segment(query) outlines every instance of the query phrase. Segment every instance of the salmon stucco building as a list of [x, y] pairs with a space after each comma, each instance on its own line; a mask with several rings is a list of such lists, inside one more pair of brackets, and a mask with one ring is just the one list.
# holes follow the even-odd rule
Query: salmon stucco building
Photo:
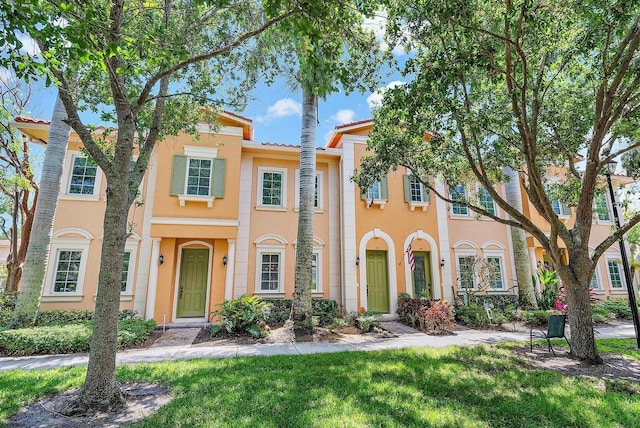
[[[219, 115], [220, 127], [213, 131], [207, 124], [198, 125], [199, 139], [182, 134], [157, 143], [140, 188], [140, 196], [129, 212], [130, 234], [126, 244], [121, 289], [121, 308], [134, 310], [163, 324], [203, 320], [224, 300], [248, 294], [268, 299], [291, 298], [293, 293], [298, 202], [299, 146], [254, 142], [252, 120], [226, 111]], [[485, 292], [497, 294], [518, 293], [509, 227], [487, 218], [479, 218], [462, 204], [448, 203], [430, 195], [427, 189], [402, 168], [391, 173], [368, 189], [359, 189], [350, 179], [364, 153], [373, 124], [371, 119], [337, 126], [324, 146], [317, 149], [312, 286], [313, 298], [331, 299], [350, 312], [361, 308], [394, 314], [400, 292], [451, 301], [465, 288], [478, 288], [480, 280], [473, 267], [474, 260], [484, 260], [495, 272]], [[105, 207], [105, 177], [84, 153], [78, 136], [72, 133], [68, 146], [46, 277], [41, 299], [41, 310], [62, 309], [90, 309], [94, 306], [100, 263], [103, 215]], [[591, 285], [602, 298], [627, 295], [618, 252], [613, 246], [601, 259]], [[610, 202], [605, 195], [596, 199], [593, 243], [608, 234], [611, 226]], [[49, 122], [20, 117], [13, 124], [31, 139], [47, 142]], [[486, 209], [504, 215], [483, 188], [453, 188], [456, 192], [473, 192]], [[546, 257], [539, 243], [529, 236], [527, 240], [533, 272]], [[524, 212], [538, 224], [545, 222], [523, 198]], [[571, 209], [555, 202], [554, 209], [571, 223]], [[434, 184], [442, 193], [452, 192], [436, 180]], [[406, 256], [410, 247], [413, 263]]]

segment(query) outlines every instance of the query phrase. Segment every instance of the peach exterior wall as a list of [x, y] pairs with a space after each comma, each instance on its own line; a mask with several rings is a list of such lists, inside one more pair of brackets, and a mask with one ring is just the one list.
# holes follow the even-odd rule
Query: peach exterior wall
[[[247, 281], [247, 293], [252, 294], [258, 294], [268, 299], [270, 293], [260, 293], [256, 283], [257, 255], [256, 239], [264, 235], [271, 234], [281, 236], [287, 243], [285, 248], [284, 265], [284, 298], [292, 298], [295, 280], [295, 242], [297, 238], [298, 214], [295, 204], [295, 170], [299, 168], [299, 153], [280, 153], [275, 157], [264, 155], [254, 155], [252, 169], [251, 206]], [[329, 164], [333, 163], [337, 165], [337, 161], [318, 155], [316, 162], [316, 170], [322, 172], [323, 209], [314, 211], [314, 236], [326, 243], [322, 249], [322, 264], [321, 268], [322, 294], [313, 293], [315, 298], [329, 298], [329, 251], [340, 251], [340, 248], [329, 248], [329, 193], [341, 190], [329, 188]], [[286, 211], [275, 211], [257, 208], [259, 184], [260, 177], [257, 171], [259, 167], [285, 168], [287, 172], [286, 205]], [[278, 293], [271, 296], [282, 297], [282, 293]], [[276, 243], [272, 240], [265, 243]]]

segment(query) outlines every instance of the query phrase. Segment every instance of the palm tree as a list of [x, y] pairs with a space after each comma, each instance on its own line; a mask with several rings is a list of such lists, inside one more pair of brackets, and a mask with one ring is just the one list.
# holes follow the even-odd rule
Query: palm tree
[[70, 133], [70, 128], [66, 121], [66, 111], [59, 96], [58, 96], [53, 110], [39, 188], [39, 196], [37, 200], [31, 235], [24, 264], [20, 290], [11, 323], [14, 326], [33, 324], [37, 315], [39, 304], [39, 297], [42, 291], [45, 272], [48, 260], [50, 243], [55, 213], [57, 206], [66, 151]]

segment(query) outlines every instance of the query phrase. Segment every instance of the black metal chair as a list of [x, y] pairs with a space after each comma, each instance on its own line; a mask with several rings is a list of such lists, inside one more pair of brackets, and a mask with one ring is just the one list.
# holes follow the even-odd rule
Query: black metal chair
[[534, 337], [546, 339], [548, 344], [548, 349], [555, 356], [557, 356], [551, 344], [550, 338], [564, 338], [569, 346], [571, 351], [571, 344], [565, 333], [565, 328], [567, 315], [554, 314], [549, 316], [548, 328], [546, 332], [542, 331], [534, 334], [533, 327], [530, 330], [530, 350], [533, 351], [533, 339]]

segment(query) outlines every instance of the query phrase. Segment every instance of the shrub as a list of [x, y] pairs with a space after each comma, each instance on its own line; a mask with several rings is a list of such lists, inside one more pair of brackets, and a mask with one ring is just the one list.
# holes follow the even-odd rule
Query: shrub
[[[338, 314], [339, 310], [338, 306], [335, 300], [325, 299], [312, 299], [312, 315], [319, 318], [319, 325], [329, 325]], [[292, 303], [292, 299], [279, 299], [267, 302], [271, 305], [271, 310], [267, 320], [266, 321], [268, 325], [284, 324], [290, 317]]]
[[363, 314], [355, 318], [359, 329], [363, 332], [367, 332], [371, 331], [375, 327], [379, 327], [380, 323], [380, 315], [367, 315]]
[[597, 304], [592, 307], [592, 318], [594, 323], [603, 323], [612, 320], [616, 318], [615, 314], [608, 309], [602, 304]]
[[419, 314], [420, 323], [422, 328], [428, 332], [442, 333], [450, 331], [454, 326], [454, 310], [447, 301], [434, 301], [428, 308], [422, 307]]
[[458, 306], [456, 309], [455, 317], [457, 321], [465, 325], [475, 327], [483, 327], [489, 325], [489, 320], [486, 311], [481, 307], [475, 304], [466, 305]]
[[406, 293], [402, 293], [399, 297], [398, 304], [398, 308], [396, 312], [399, 316], [400, 321], [404, 324], [415, 328], [419, 325], [420, 311], [428, 309], [431, 304], [430, 300], [419, 298], [413, 298]]
[[[88, 351], [92, 333], [93, 324], [89, 322], [64, 325], [56, 325], [7, 330], [0, 332], [0, 352], [7, 354], [16, 355], [49, 354], [83, 352]], [[155, 320], [126, 320], [118, 322], [118, 348], [130, 346], [142, 342], [148, 338], [150, 333], [156, 326]]]
[[0, 329], [6, 328], [11, 320], [15, 306], [17, 298], [17, 292], [4, 292], [0, 292]]
[[212, 316], [220, 317], [220, 322], [211, 329], [211, 334], [215, 335], [224, 327], [228, 333], [242, 333], [247, 332], [254, 336], [258, 337], [262, 336], [264, 331], [267, 327], [266, 321], [269, 315], [271, 305], [256, 296], [248, 296], [244, 293], [240, 298], [224, 301], [219, 309], [213, 312]]
[[517, 310], [516, 313], [516, 319], [521, 321], [530, 326], [546, 326], [550, 315], [550, 311], [542, 310]]
[[93, 319], [93, 311], [87, 310], [53, 310], [47, 311], [39, 312], [36, 319], [36, 325], [41, 326], [62, 325], [66, 324], [79, 323], [90, 321]]
[[489, 303], [490, 306], [496, 311], [506, 312], [511, 308], [515, 308], [518, 304], [518, 296], [513, 294], [488, 294], [486, 295], [476, 295], [470, 296], [470, 302], [482, 307], [485, 302]]
[[632, 319], [632, 315], [630, 306], [628, 300], [624, 298], [612, 298], [612, 299], [600, 302], [598, 305], [604, 307], [608, 311], [614, 315], [614, 318], [627, 319]]

